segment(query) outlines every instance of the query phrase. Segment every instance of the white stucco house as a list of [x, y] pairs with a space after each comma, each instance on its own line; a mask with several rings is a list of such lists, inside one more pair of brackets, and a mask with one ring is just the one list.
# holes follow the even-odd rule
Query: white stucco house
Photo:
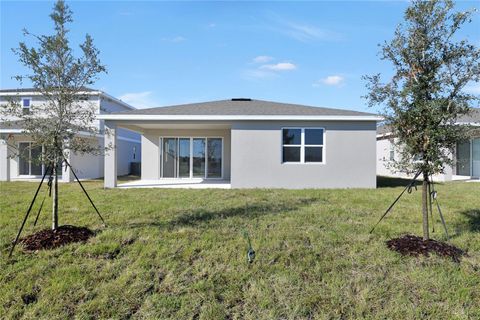
[[[110, 129], [111, 135], [105, 135], [105, 143], [119, 144], [120, 131], [126, 129], [141, 133], [141, 181], [136, 185], [176, 184], [188, 181], [223, 183], [233, 188], [376, 188], [376, 126], [380, 118], [374, 114], [344, 110], [239, 98], [234, 99], [101, 114], [97, 117]], [[118, 149], [114, 149], [105, 156], [105, 188], [116, 187], [120, 160]]]
[[[467, 125], [473, 128], [478, 128], [470, 138], [457, 144], [455, 152], [451, 156], [455, 163], [454, 167], [447, 166], [444, 173], [434, 176], [434, 180], [443, 181], [459, 180], [480, 179], [480, 108], [472, 108], [471, 112], [467, 115], [460, 117], [457, 122], [459, 124]], [[399, 160], [394, 146], [395, 138], [392, 134], [387, 126], [379, 126], [377, 132], [377, 175], [396, 177], [408, 177], [405, 173], [393, 171], [388, 164], [393, 160]]]
[[[14, 157], [18, 150], [27, 150], [31, 159], [35, 155], [31, 153], [42, 153], [41, 147], [29, 150], [28, 146], [31, 142], [31, 138], [24, 134], [21, 123], [11, 118], [0, 121], [0, 181], [35, 179], [41, 178], [45, 170], [45, 164], [37, 164], [24, 157]], [[118, 137], [117, 150], [118, 157], [117, 168], [119, 175], [126, 175], [130, 173], [131, 162], [140, 162], [141, 150], [140, 134], [126, 129], [120, 129], [117, 133]], [[132, 106], [101, 91], [85, 88], [82, 103], [89, 107], [94, 107], [99, 115], [136, 110]], [[103, 177], [104, 169], [104, 156], [78, 155], [70, 152], [69, 161], [80, 179], [90, 179]], [[1, 89], [0, 94], [0, 106], [8, 103], [9, 99], [16, 99], [27, 111], [36, 109], [40, 110], [45, 101], [41, 94], [33, 89]], [[62, 176], [61, 181], [71, 182], [74, 178], [69, 170], [62, 170]], [[103, 135], [98, 135], [93, 142], [103, 145], [104, 139]], [[104, 120], [96, 120], [94, 125], [102, 130], [104, 126]]]

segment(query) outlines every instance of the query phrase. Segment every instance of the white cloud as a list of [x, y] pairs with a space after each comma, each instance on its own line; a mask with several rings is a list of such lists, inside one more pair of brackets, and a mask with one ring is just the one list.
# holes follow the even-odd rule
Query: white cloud
[[260, 66], [260, 69], [264, 69], [274, 71], [287, 71], [294, 70], [297, 68], [295, 64], [288, 62], [279, 62], [281, 63], [272, 64], [268, 64]]
[[165, 37], [160, 40], [164, 41], [176, 43], [182, 42], [186, 40], [188, 40], [182, 36], [176, 36], [171, 38]]
[[275, 59], [270, 56], [263, 55], [253, 58], [250, 64], [256, 64], [257, 66], [244, 71], [244, 77], [251, 79], [257, 79], [274, 78], [279, 76], [282, 72], [295, 70], [297, 67], [294, 63], [288, 62], [281, 62], [269, 64], [266, 63]]
[[324, 40], [328, 39], [328, 32], [319, 28], [312, 26], [308, 25], [304, 25], [293, 23], [288, 23], [289, 29], [286, 30], [286, 34], [297, 40], [304, 42], [314, 40]]
[[260, 56], [258, 56], [253, 59], [253, 63], [266, 63], [272, 61], [274, 58], [270, 56], [262, 55]]
[[464, 89], [464, 91], [471, 94], [480, 95], [480, 82], [478, 83], [473, 83], [469, 85], [467, 85]]
[[244, 72], [244, 76], [247, 78], [252, 79], [260, 79], [273, 78], [279, 76], [274, 72], [264, 70], [254, 69], [249, 69]]
[[158, 103], [155, 102], [152, 97], [152, 92], [150, 91], [145, 91], [143, 92], [138, 92], [126, 93], [120, 96], [119, 95], [119, 99], [131, 105], [136, 108], [146, 108], [158, 106]]
[[334, 31], [303, 22], [298, 22], [289, 20], [282, 17], [278, 15], [272, 14], [272, 20], [274, 24], [269, 27], [270, 29], [283, 34], [289, 37], [298, 41], [304, 42], [321, 41], [338, 41], [343, 39], [344, 35]]
[[331, 75], [313, 83], [312, 86], [316, 87], [320, 87], [322, 85], [335, 86], [339, 86], [343, 84], [345, 80], [346, 79], [342, 76], [338, 75]]

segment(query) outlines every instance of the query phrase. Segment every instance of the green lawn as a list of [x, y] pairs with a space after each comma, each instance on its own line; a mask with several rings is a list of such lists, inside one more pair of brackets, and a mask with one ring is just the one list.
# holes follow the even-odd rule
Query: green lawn
[[[97, 235], [85, 244], [73, 244], [54, 250], [28, 254], [17, 249], [12, 260], [7, 259], [8, 249], [36, 187], [36, 183], [16, 182], [0, 184], [0, 319], [128, 318], [191, 319], [356, 319], [360, 318], [403, 319], [480, 319], [480, 183], [449, 183], [439, 186], [439, 198], [452, 236], [451, 243], [467, 251], [469, 255], [458, 264], [440, 257], [417, 258], [403, 257], [386, 249], [385, 240], [407, 233], [421, 234], [420, 191], [405, 195], [394, 210], [372, 235], [367, 232], [401, 190], [406, 181], [381, 179], [377, 190], [202, 190], [156, 189], [104, 190], [100, 181], [85, 182], [86, 187], [109, 225], [104, 229], [77, 184], [61, 185], [60, 223], [86, 226], [97, 231]], [[258, 257], [250, 266], [246, 261], [246, 241], [242, 234], [246, 230], [250, 235]], [[49, 212], [45, 211], [40, 218], [40, 226], [33, 228], [33, 216], [28, 222], [24, 235], [49, 226]], [[435, 239], [446, 240], [437, 218]], [[22, 297], [32, 297], [32, 303], [24, 304]]]

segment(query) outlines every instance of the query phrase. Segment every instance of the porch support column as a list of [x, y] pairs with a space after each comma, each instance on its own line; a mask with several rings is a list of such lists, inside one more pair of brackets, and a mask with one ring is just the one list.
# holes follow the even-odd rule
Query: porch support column
[[[62, 181], [65, 182], [73, 182], [74, 180], [74, 176], [69, 167], [64, 163], [62, 167]], [[73, 163], [72, 162], [71, 158], [72, 158], [70, 150], [65, 150], [66, 158], [66, 160], [75, 168]]]
[[1, 141], [0, 139], [0, 181], [10, 181], [10, 154], [8, 146], [7, 141], [2, 139]]
[[117, 185], [117, 127], [115, 123], [110, 121], [105, 121], [105, 131], [104, 135], [105, 143], [105, 148], [109, 148], [105, 153], [104, 162], [104, 188], [115, 188]]
[[[453, 179], [454, 166], [456, 165], [454, 161], [454, 164], [451, 166], [445, 166], [444, 173], [444, 181], [452, 181]], [[449, 154], [450, 161], [451, 160], [455, 160], [454, 157], [456, 155], [452, 154]]]

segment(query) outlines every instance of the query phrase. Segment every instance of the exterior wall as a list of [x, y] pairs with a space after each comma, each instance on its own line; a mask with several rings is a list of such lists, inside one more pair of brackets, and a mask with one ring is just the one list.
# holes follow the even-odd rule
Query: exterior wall
[[161, 136], [170, 137], [223, 137], [224, 148], [223, 151], [223, 179], [230, 179], [231, 150], [230, 143], [231, 138], [229, 129], [214, 130], [204, 129], [160, 129], [156, 130], [146, 130], [142, 136], [142, 179], [147, 180], [156, 180], [160, 178], [160, 149], [159, 140]]
[[[292, 189], [315, 188], [376, 188], [376, 168], [375, 164], [376, 146], [376, 121], [362, 122], [335, 122], [331, 121], [305, 122], [235, 122], [232, 127], [231, 140], [232, 147], [231, 154], [232, 159], [231, 168], [231, 182], [232, 188], [287, 188]], [[325, 157], [323, 164], [302, 164], [282, 163], [282, 127], [321, 127], [325, 129], [324, 153]]]
[[[126, 175], [130, 173], [130, 164], [133, 162], [141, 162], [141, 143], [126, 141], [121, 137], [119, 137], [117, 143], [117, 175], [121, 176]], [[134, 156], [134, 146], [135, 148], [135, 159]], [[103, 167], [102, 169], [102, 177], [103, 175]], [[103, 158], [102, 161], [103, 164]]]
[[[377, 140], [377, 175], [384, 176], [390, 176], [394, 175], [393, 171], [389, 168], [388, 169], [388, 164], [390, 160], [390, 151], [392, 147], [392, 143], [390, 139], [383, 139], [381, 140]], [[401, 173], [397, 173], [396, 176], [400, 177], [407, 177], [406, 175]], [[395, 159], [397, 156], [395, 150]]]
[[[31, 104], [30, 108], [33, 110], [42, 110], [45, 106], [46, 100], [42, 96], [38, 95], [18, 94], [20, 95], [10, 96], [0, 95], [0, 106], [8, 104], [10, 100], [8, 99], [12, 99], [20, 103], [22, 98], [31, 98]], [[90, 108], [94, 110], [99, 110], [99, 97], [94, 95], [91, 96], [89, 96], [88, 100], [79, 102], [81, 107]], [[10, 120], [19, 120], [12, 117], [5, 117], [5, 120], [9, 121]], [[95, 120], [96, 127], [100, 126], [99, 125], [99, 121]]]
[[[111, 113], [116, 113], [130, 111], [131, 109], [121, 104], [114, 100], [104, 97], [100, 97], [99, 104], [99, 109], [98, 114]], [[139, 133], [122, 128], [118, 128], [117, 134], [119, 137], [123, 137], [136, 140], [140, 143], [141, 138]], [[103, 132], [104, 126], [104, 121], [100, 119], [99, 123], [99, 127]]]
[[[390, 139], [387, 138], [383, 139], [377, 139], [377, 155], [376, 159], [377, 167], [377, 174], [381, 176], [396, 177], [408, 179], [409, 178], [413, 178], [413, 175], [408, 175], [405, 173], [396, 171], [389, 167], [390, 159], [390, 151], [395, 139]], [[433, 176], [435, 181], [451, 181], [454, 173], [454, 169], [450, 166], [446, 166], [444, 174], [438, 174]], [[394, 154], [394, 160], [399, 160], [399, 158], [396, 148]]]

